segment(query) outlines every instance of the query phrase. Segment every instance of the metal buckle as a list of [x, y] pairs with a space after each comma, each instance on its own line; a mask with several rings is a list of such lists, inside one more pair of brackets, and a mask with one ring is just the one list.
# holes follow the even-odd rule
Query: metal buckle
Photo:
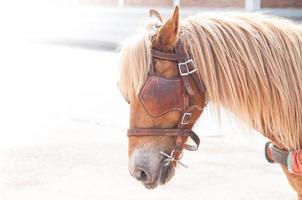
[[[186, 113], [188, 112], [184, 113], [182, 118], [181, 123], [182, 125], [186, 125], [190, 123], [189, 122], [192, 116], [192, 113]], [[188, 119], [188, 120], [185, 119], [189, 118]]]
[[175, 150], [176, 149], [172, 150], [171, 154], [169, 155], [163, 152], [160, 152], [160, 154], [165, 155], [163, 156], [167, 157], [164, 161], [164, 165], [166, 166], [170, 164], [170, 163], [174, 161], [178, 164], [179, 164], [184, 167], [187, 168], [188, 168], [188, 165], [185, 164], [180, 161], [183, 155], [182, 151], [178, 159], [175, 158]]
[[195, 64], [192, 59], [190, 59], [188, 60], [187, 61], [182, 63], [178, 63], [178, 65], [179, 71], [181, 76], [186, 76], [193, 73], [197, 71], [195, 67], [191, 72], [188, 67], [188, 63], [192, 63], [193, 66], [195, 66]]

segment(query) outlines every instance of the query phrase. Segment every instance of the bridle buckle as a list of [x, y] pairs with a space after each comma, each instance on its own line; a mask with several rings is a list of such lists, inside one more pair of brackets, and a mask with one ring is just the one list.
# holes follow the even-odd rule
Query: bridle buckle
[[182, 76], [186, 76], [195, 72], [196, 72], [196, 68], [194, 68], [194, 69], [190, 71], [188, 65], [189, 64], [191, 63], [192, 66], [195, 66], [195, 64], [193, 60], [191, 59], [187, 60], [186, 62], [178, 63], [178, 67], [180, 75]]
[[189, 113], [185, 112], [182, 117], [181, 124], [184, 125], [190, 124], [189, 123], [192, 116], [192, 113]]

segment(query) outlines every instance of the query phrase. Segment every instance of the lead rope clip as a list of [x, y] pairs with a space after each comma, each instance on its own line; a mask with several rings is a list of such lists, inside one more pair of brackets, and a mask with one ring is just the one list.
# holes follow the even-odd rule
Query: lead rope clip
[[173, 150], [170, 155], [167, 154], [163, 152], [161, 152], [159, 153], [163, 155], [167, 158], [164, 161], [164, 165], [166, 166], [170, 164], [170, 163], [174, 161], [178, 164], [179, 164], [185, 168], [188, 168], [188, 165], [185, 164], [180, 161], [183, 155], [182, 152], [177, 160], [175, 157], [175, 150]]

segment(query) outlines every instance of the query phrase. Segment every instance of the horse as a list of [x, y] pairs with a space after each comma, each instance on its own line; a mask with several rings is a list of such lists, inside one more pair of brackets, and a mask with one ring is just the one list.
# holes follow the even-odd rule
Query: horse
[[[298, 199], [302, 200], [302, 62], [302, 27], [288, 20], [272, 16], [256, 13], [240, 13], [198, 14], [179, 21], [179, 7], [176, 6], [172, 15], [165, 23], [157, 10], [150, 10], [150, 16], [142, 33], [130, 39], [121, 47], [119, 61], [120, 69], [119, 89], [130, 105], [130, 122], [128, 152], [130, 174], [142, 183], [146, 188], [153, 189], [168, 182], [175, 173], [175, 167], [182, 164], [180, 160], [184, 149], [197, 150], [199, 143], [199, 139], [191, 129], [196, 120], [202, 112], [204, 107], [210, 102], [217, 106], [226, 108], [247, 124], [250, 128], [256, 130], [273, 142], [266, 145], [266, 156], [269, 161], [279, 163], [286, 175], [291, 186], [298, 193]], [[190, 136], [198, 146], [193, 147], [186, 143]]]

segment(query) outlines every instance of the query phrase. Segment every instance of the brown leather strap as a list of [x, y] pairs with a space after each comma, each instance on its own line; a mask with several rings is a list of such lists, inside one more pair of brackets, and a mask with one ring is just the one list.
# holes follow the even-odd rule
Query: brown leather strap
[[188, 74], [186, 75], [182, 75], [182, 68], [186, 69], [187, 72], [188, 70], [188, 66], [186, 62], [190, 59], [187, 53], [186, 52], [184, 44], [182, 41], [183, 40], [178, 40], [178, 41], [176, 45], [175, 51], [178, 58], [178, 66], [180, 73], [182, 79], [187, 92], [190, 96], [192, 96], [194, 95], [194, 91], [190, 83]]
[[189, 151], [195, 151], [199, 148], [200, 142], [200, 140], [198, 136], [195, 132], [191, 131], [190, 136], [190, 137], [193, 141], [195, 144], [196, 145], [192, 145], [185, 143], [184, 145], [184, 149], [188, 150]]
[[185, 51], [185, 46], [182, 40], [180, 38], [176, 44], [175, 52], [178, 57], [178, 61], [185, 61], [190, 59], [188, 55], [186, 49]]
[[150, 63], [149, 72], [148, 70], [148, 75], [151, 76], [156, 74], [155, 71], [154, 65], [152, 60]]
[[149, 129], [145, 128], [139, 129], [140, 128], [135, 128], [133, 129], [128, 129], [128, 136], [190, 136], [191, 132], [191, 130], [185, 129], [160, 129], [162, 128], [158, 129], [151, 128]]
[[188, 76], [182, 76], [182, 79], [187, 92], [190, 96], [193, 96], [195, 94], [193, 89], [190, 83], [189, 78]]
[[[177, 61], [178, 65], [183, 62], [184, 63], [189, 60], [190, 60], [190, 57], [185, 49], [185, 45], [184, 44], [180, 39], [176, 44], [175, 53], [164, 52], [153, 49], [151, 49], [151, 53], [152, 57], [153, 57], [165, 60]], [[189, 81], [188, 75], [191, 75], [196, 85], [200, 92], [204, 92], [205, 88], [202, 82], [196, 73], [191, 73], [193, 74], [189, 74], [186, 76], [182, 76], [183, 81], [186, 89], [189, 95], [192, 96], [194, 95], [194, 90], [193, 90]], [[192, 62], [189, 62], [187, 65], [189, 71], [191, 71], [195, 70], [195, 66], [192, 65]], [[155, 74], [155, 71], [154, 66], [152, 60], [149, 72], [151, 74]], [[178, 69], [181, 70], [181, 69], [182, 68]]]
[[[185, 129], [128, 129], [128, 136], [177, 136], [190, 137], [193, 141], [196, 144], [194, 145], [184, 144], [183, 148], [190, 151], [196, 151], [198, 148], [200, 144], [200, 140], [196, 133], [191, 130]], [[177, 137], [180, 138], [182, 137]]]
[[[178, 128], [181, 129], [185, 128], [190, 129], [192, 129], [191, 128], [195, 122], [197, 118], [201, 115], [202, 111], [202, 107], [200, 107], [196, 105], [192, 105], [188, 107], [187, 107], [182, 116], [181, 120], [179, 121]], [[193, 115], [196, 119], [192, 120]]]
[[153, 49], [151, 49], [151, 54], [153, 57], [165, 60], [177, 61], [181, 59], [185, 59], [186, 58], [177, 57], [179, 56], [175, 53], [164, 52]]

